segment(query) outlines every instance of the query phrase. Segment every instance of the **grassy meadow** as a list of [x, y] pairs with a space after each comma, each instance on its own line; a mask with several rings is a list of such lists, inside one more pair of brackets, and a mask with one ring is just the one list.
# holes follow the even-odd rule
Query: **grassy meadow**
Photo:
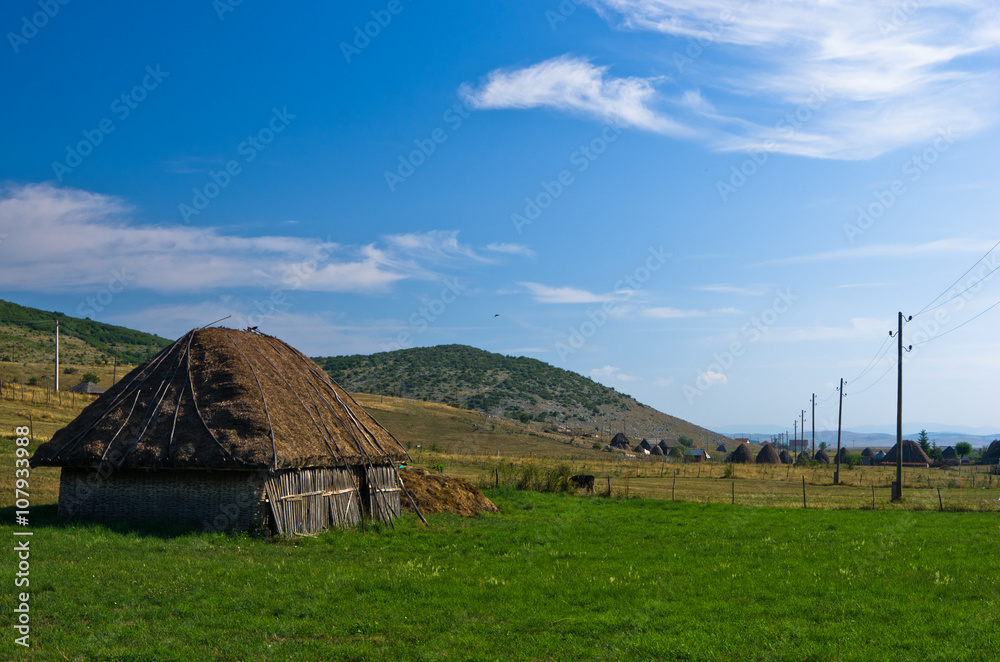
[[[472, 519], [430, 514], [425, 528], [414, 515], [404, 515], [394, 526], [325, 533], [314, 538], [266, 539], [179, 530], [167, 524], [136, 529], [57, 520], [58, 469], [31, 471], [31, 649], [16, 646], [12, 628], [0, 642], [0, 660], [148, 660], [984, 660], [1000, 648], [1000, 588], [993, 562], [1000, 525], [997, 514], [1000, 483], [983, 473], [906, 469], [906, 499], [902, 505], [887, 502], [892, 468], [843, 468], [840, 486], [832, 485], [832, 468], [738, 465], [730, 477], [722, 464], [681, 464], [631, 459], [591, 449], [589, 443], [443, 405], [361, 395], [358, 400], [409, 447], [415, 464], [468, 477], [482, 485], [504, 512]], [[33, 417], [36, 447], [90, 401], [79, 398], [74, 405], [0, 399], [0, 423], [5, 434]], [[0, 442], [0, 535], [14, 541], [14, 445], [6, 436]], [[557, 491], [559, 478], [578, 473], [596, 474], [598, 495]], [[12, 583], [0, 598], [0, 609], [13, 615], [16, 554], [0, 554], [0, 575]], [[801, 507], [803, 477], [810, 507]], [[939, 486], [947, 512], [937, 512]], [[871, 510], [871, 486], [876, 485], [877, 507]], [[543, 491], [515, 489], [518, 483]]]

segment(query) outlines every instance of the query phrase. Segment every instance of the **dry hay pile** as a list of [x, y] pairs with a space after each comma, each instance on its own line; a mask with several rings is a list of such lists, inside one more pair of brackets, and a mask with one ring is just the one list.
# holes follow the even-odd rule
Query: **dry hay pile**
[[754, 457], [747, 444], [742, 443], [729, 455], [729, 461], [733, 463], [754, 463]]
[[[414, 468], [405, 468], [398, 472], [405, 486], [423, 514], [444, 513], [452, 513], [467, 517], [477, 517], [480, 512], [497, 513], [501, 511], [479, 489], [463, 478], [432, 473], [424, 469]], [[413, 511], [409, 501], [404, 497], [401, 501], [404, 510]]]
[[786, 450], [782, 450], [779, 456], [782, 464], [793, 464], [793, 460], [791, 454]]
[[761, 464], [780, 464], [781, 462], [779, 455], [770, 444], [764, 444], [760, 451], [756, 457], [756, 463]]
[[830, 456], [822, 449], [816, 452], [814, 459], [822, 464], [830, 464]]
[[870, 447], [866, 447], [861, 453], [862, 458], [874, 458], [875, 453], [874, 452]]
[[[903, 440], [903, 454], [902, 463], [930, 463], [930, 459], [919, 445], [914, 440]], [[897, 447], [895, 444], [883, 459], [883, 463], [893, 463], [897, 462]]]
[[798, 453], [795, 462], [795, 464], [799, 465], [804, 464], [810, 460], [810, 456], [808, 451], [802, 451]]

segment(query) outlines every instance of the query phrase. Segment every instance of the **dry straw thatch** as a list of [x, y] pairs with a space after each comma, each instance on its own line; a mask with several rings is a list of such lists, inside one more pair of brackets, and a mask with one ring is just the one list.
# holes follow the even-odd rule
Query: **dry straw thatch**
[[873, 458], [875, 454], [874, 452], [870, 447], [866, 447], [866, 448], [862, 450], [861, 455], [862, 457], [867, 458]]
[[759, 464], [780, 464], [781, 462], [779, 455], [769, 443], [765, 443], [759, 452], [756, 457], [755, 462]]
[[630, 441], [627, 437], [623, 432], [618, 432], [612, 439], [610, 443], [611, 447], [619, 448], [625, 450], [631, 450], [631, 445]]
[[981, 457], [983, 460], [992, 462], [1000, 460], [1000, 440], [993, 440]]
[[729, 456], [729, 461], [733, 463], [754, 463], [754, 457], [747, 444], [741, 443]]
[[33, 466], [63, 466], [59, 506], [62, 515], [80, 514], [101, 519], [165, 517], [189, 523], [211, 522], [230, 501], [245, 504], [221, 528], [247, 528], [264, 516], [268, 502], [278, 532], [312, 531], [332, 525], [351, 524], [367, 514], [387, 521], [399, 513], [399, 491], [395, 466], [409, 457], [399, 442], [307, 357], [277, 338], [247, 331], [209, 328], [192, 331], [128, 374], [43, 445], [30, 460]]
[[795, 462], [797, 464], [804, 464], [810, 460], [810, 455], [808, 451], [802, 451], [798, 453]]
[[[929, 464], [931, 460], [922, 449], [917, 442], [910, 440], [903, 440], [903, 455], [902, 462], [905, 464]], [[893, 463], [897, 462], [897, 445], [894, 445], [886, 454], [881, 462], [885, 463]]]
[[661, 447], [658, 445], [652, 447], [650, 451], [650, 455], [659, 456], [664, 456], [665, 454]]
[[825, 450], [821, 449], [816, 452], [814, 459], [822, 464], [830, 464], [830, 457]]
[[839, 462], [843, 463], [847, 462], [848, 451], [846, 447], [841, 447], [840, 451], [836, 455], [835, 453], [835, 458], [839, 456]]
[[782, 464], [793, 464], [793, 460], [791, 455], [787, 449], [783, 449], [779, 455], [779, 458]]

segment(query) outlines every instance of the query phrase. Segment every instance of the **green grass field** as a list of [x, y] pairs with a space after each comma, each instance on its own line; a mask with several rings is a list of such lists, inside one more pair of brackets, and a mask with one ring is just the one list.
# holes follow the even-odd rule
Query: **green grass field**
[[[273, 542], [239, 536], [147, 530], [114, 530], [95, 525], [57, 523], [52, 506], [33, 510], [31, 550], [31, 650], [16, 647], [11, 629], [0, 643], [0, 658], [16, 660], [701, 660], [987, 660], [1000, 651], [1000, 593], [994, 560], [1000, 523], [994, 514], [890, 511], [821, 511], [578, 497], [501, 489], [490, 494], [504, 513], [471, 520], [435, 514], [425, 529], [413, 515], [404, 516], [393, 529], [330, 532], [313, 539]], [[1, 576], [14, 577], [14, 553], [0, 555]], [[0, 609], [11, 615], [15, 606], [10, 589], [0, 599]], [[4, 525], [0, 534], [12, 541], [11, 527]]]

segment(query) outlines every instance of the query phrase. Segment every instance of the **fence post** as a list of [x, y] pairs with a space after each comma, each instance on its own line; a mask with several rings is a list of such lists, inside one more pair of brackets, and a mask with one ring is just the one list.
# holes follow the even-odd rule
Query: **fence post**
[[874, 482], [871, 486], [872, 490], [872, 509], [874, 510], [876, 506], [875, 505], [875, 489]]
[[675, 489], [677, 473], [675, 471], [673, 478], [671, 492], [671, 501], [675, 501]]
[[735, 503], [735, 481], [731, 481], [732, 493], [732, 498], [731, 502], [733, 506]]
[[495, 469], [495, 488], [498, 488], [499, 484], [499, 469], [497, 466]]
[[607, 496], [610, 497], [611, 495], [611, 486], [610, 477], [611, 476], [607, 477]]
[[940, 511], [944, 512], [943, 511], [943, 502], [942, 500], [940, 488], [938, 486], [937, 490], [939, 499], [939, 505]]
[[802, 479], [802, 484], [803, 504], [803, 508], [807, 508], [806, 492], [805, 485], [805, 477], [803, 474]]

